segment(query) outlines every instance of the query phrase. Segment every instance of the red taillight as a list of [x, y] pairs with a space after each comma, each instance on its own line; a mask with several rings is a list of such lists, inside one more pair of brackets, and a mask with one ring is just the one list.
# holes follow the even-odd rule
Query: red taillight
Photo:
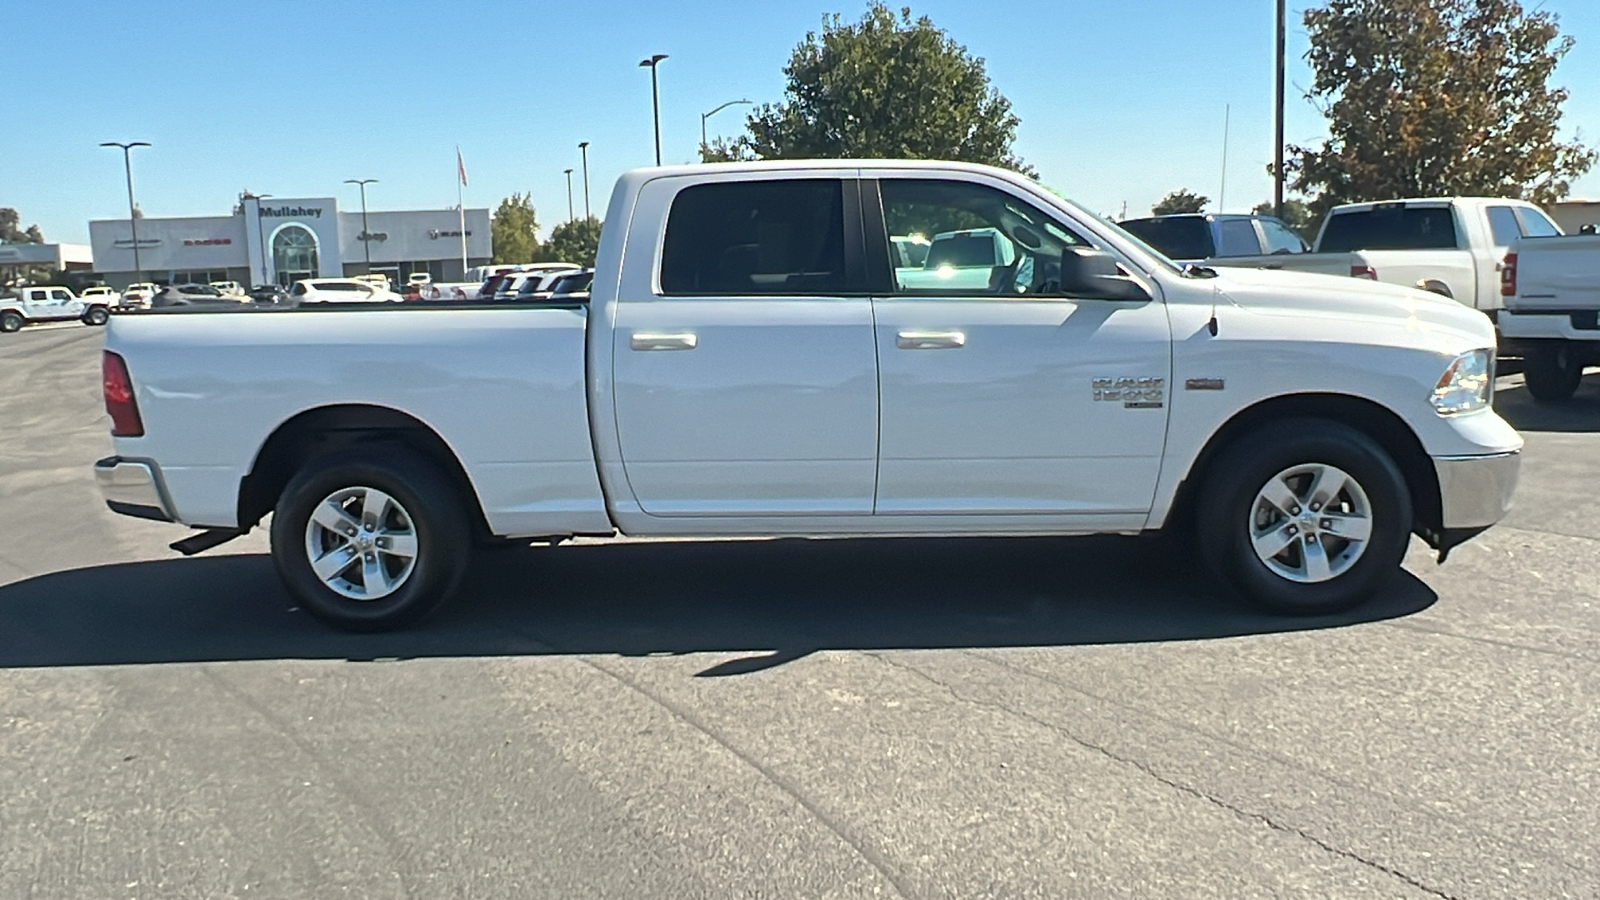
[[138, 409], [130, 376], [124, 359], [116, 353], [105, 351], [103, 355], [102, 377], [105, 407], [112, 420], [112, 435], [116, 437], [143, 437], [144, 429]]
[[1515, 297], [1518, 292], [1518, 279], [1517, 275], [1518, 253], [1510, 252], [1505, 258], [1501, 271], [1501, 296], [1506, 297]]
[[1378, 281], [1378, 275], [1374, 267], [1367, 265], [1352, 265], [1350, 271], [1351, 277], [1375, 281]]

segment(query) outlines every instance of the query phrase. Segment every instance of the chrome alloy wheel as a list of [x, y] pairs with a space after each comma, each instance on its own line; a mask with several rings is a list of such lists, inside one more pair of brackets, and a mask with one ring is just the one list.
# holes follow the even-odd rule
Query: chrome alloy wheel
[[342, 596], [359, 601], [379, 600], [399, 590], [412, 575], [418, 554], [418, 541], [411, 516], [394, 498], [372, 487], [350, 487], [332, 493], [316, 506], [306, 526], [306, 551], [313, 570], [325, 585]]
[[1300, 584], [1320, 584], [1340, 577], [1360, 560], [1369, 545], [1373, 525], [1371, 504], [1365, 491], [1351, 475], [1335, 467], [1323, 464], [1303, 464], [1282, 471], [1261, 488], [1252, 504], [1248, 523], [1250, 539], [1257, 557], [1276, 575]]

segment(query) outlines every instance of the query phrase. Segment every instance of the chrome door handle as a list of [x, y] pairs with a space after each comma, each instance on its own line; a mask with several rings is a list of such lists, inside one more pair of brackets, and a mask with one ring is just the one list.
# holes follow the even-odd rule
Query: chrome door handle
[[957, 349], [965, 346], [967, 336], [961, 332], [902, 331], [897, 334], [896, 346], [900, 349], [912, 350]]
[[691, 350], [697, 347], [697, 336], [692, 333], [641, 333], [631, 335], [631, 349], [637, 351], [662, 351]]

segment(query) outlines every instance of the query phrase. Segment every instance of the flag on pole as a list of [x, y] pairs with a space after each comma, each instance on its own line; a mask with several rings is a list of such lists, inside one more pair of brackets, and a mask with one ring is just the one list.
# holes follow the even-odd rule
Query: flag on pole
[[464, 163], [459, 146], [457, 146], [458, 176], [462, 186], [468, 186], [468, 178], [464, 167]]

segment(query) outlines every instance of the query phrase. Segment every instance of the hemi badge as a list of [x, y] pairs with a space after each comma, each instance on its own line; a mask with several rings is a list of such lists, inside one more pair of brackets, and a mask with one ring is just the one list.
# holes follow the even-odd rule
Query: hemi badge
[[1191, 391], [1221, 391], [1225, 389], [1225, 380], [1221, 378], [1196, 378], [1194, 379], [1188, 379], [1185, 383], [1186, 390]]

